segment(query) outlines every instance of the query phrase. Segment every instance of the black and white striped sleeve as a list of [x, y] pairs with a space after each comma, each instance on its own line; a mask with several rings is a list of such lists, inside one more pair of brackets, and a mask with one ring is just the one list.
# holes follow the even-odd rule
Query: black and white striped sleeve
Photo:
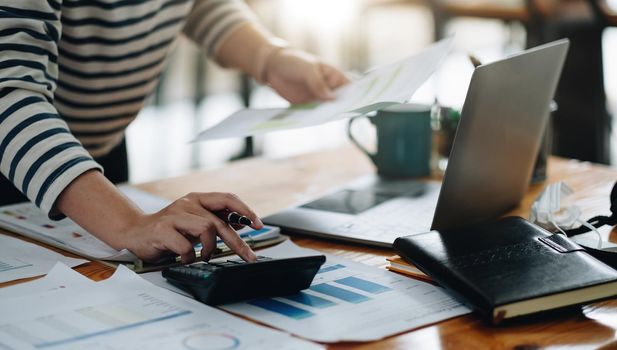
[[86, 171], [92, 169], [102, 170], [80, 143], [71, 133], [67, 125], [59, 116], [53, 105], [54, 93], [58, 77], [58, 43], [61, 30], [60, 18], [61, 0], [5, 0], [0, 3], [0, 171], [8, 179], [32, 201], [52, 218], [62, 218], [53, 208], [55, 201], [64, 189], [77, 177]]
[[247, 23], [257, 23], [257, 18], [247, 5], [242, 0], [196, 0], [188, 17], [184, 29], [184, 33], [199, 45], [205, 48], [209, 57], [214, 58], [220, 46], [232, 32]]

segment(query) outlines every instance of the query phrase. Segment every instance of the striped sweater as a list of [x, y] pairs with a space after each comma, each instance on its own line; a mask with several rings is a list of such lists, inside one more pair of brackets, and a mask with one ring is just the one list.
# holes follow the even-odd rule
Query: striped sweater
[[103, 169], [92, 159], [106, 154], [122, 140], [125, 129], [144, 105], [144, 100], [155, 88], [169, 50], [181, 30], [212, 57], [227, 35], [247, 21], [254, 21], [244, 2], [230, 0], [0, 0], [0, 169], [2, 174], [52, 218], [61, 216], [53, 212], [53, 204], [66, 186], [82, 173], [91, 169]]

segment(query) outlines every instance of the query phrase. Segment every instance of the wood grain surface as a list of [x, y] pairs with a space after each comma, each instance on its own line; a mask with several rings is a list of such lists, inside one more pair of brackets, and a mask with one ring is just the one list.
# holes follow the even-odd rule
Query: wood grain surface
[[[374, 171], [373, 166], [362, 154], [349, 145], [340, 148], [328, 150], [287, 159], [256, 159], [234, 162], [220, 169], [194, 172], [183, 176], [135, 185], [144, 190], [167, 198], [173, 199], [190, 192], [210, 192], [215, 191], [234, 192], [250, 205], [261, 215], [265, 216], [289, 206], [315, 198], [354, 178]], [[617, 299], [587, 305], [581, 309], [499, 327], [489, 325], [473, 314], [453, 319], [411, 331], [376, 342], [366, 343], [344, 343], [329, 345], [330, 349], [536, 349], [544, 348], [559, 349], [617, 349]], [[548, 183], [563, 180], [576, 191], [572, 198], [583, 210], [585, 217], [609, 213], [609, 193], [617, 177], [617, 169], [575, 161], [553, 158], [549, 161], [549, 178], [546, 184], [533, 186], [520, 205], [508, 214], [528, 217], [530, 205]], [[292, 238], [299, 245], [382, 268], [386, 265], [385, 258], [393, 254], [390, 250], [297, 236]], [[100, 263], [92, 262], [75, 269], [94, 280], [106, 279], [113, 273], [113, 269]], [[617, 242], [617, 234], [615, 230], [606, 233], [612, 241]], [[29, 279], [0, 284], [0, 287], [29, 280]]]

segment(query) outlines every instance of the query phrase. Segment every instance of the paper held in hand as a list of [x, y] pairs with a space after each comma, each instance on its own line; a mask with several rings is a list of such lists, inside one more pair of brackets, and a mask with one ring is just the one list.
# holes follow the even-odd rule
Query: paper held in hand
[[392, 64], [370, 70], [365, 75], [335, 91], [336, 98], [332, 101], [294, 106], [287, 108], [255, 109], [243, 109], [233, 114], [218, 124], [200, 133], [192, 142], [235, 137], [241, 137], [262, 134], [273, 131], [299, 128], [318, 125], [345, 118], [364, 114], [381, 109], [394, 104], [407, 102], [415, 92], [432, 74], [446, 57], [451, 48], [452, 38], [447, 38], [436, 43], [419, 53]]

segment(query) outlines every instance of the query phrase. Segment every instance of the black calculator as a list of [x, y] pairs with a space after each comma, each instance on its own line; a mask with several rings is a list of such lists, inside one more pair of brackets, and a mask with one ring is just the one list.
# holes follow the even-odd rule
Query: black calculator
[[164, 269], [162, 274], [170, 283], [190, 293], [198, 300], [206, 304], [215, 305], [237, 302], [256, 298], [289, 295], [309, 287], [314, 277], [327, 258], [323, 255], [278, 259], [259, 256], [256, 262], [247, 263], [239, 258], [222, 262], [201, 262], [188, 265], [168, 268]]

